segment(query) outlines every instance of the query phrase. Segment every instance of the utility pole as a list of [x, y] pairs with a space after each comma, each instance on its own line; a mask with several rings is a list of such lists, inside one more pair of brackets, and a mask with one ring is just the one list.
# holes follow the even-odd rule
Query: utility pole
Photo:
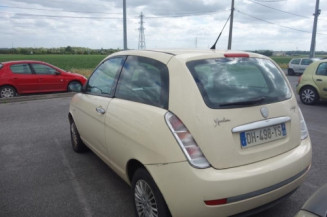
[[316, 0], [315, 13], [313, 14], [314, 16], [314, 21], [312, 35], [310, 51], [310, 58], [314, 58], [315, 56], [316, 39], [317, 25], [318, 20], [318, 16], [320, 15], [321, 10], [319, 8], [319, 0]]
[[143, 25], [144, 21], [143, 23], [143, 19], [144, 17], [143, 12], [141, 12], [140, 17], [140, 28], [138, 29], [139, 31], [139, 38], [138, 47], [139, 51], [140, 49], [142, 50], [146, 48], [145, 44], [145, 40], [144, 29], [145, 29]]
[[123, 27], [124, 31], [123, 35], [124, 39], [124, 50], [127, 50], [127, 26], [126, 11], [126, 0], [123, 0]]
[[226, 49], [231, 50], [232, 42], [232, 37], [233, 23], [234, 7], [234, 0], [232, 0], [231, 7], [231, 11], [230, 24], [229, 35], [228, 44], [228, 48]]

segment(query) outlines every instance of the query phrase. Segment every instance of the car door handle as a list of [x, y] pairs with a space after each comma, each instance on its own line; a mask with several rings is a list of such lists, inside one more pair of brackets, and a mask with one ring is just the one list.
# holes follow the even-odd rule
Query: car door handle
[[322, 79], [316, 79], [316, 81], [322, 81]]
[[106, 111], [104, 111], [106, 110], [101, 107], [97, 107], [96, 109], [96, 113], [97, 112], [101, 114], [105, 114]]

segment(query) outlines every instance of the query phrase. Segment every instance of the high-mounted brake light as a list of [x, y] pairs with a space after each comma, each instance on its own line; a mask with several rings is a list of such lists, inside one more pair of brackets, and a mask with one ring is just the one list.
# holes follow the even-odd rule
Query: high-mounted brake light
[[226, 53], [223, 55], [227, 58], [238, 58], [236, 57], [243, 58], [249, 58], [250, 57], [249, 54], [243, 53]]
[[200, 148], [196, 143], [191, 134], [180, 119], [176, 116], [170, 112], [166, 112], [165, 118], [166, 122], [185, 155], [187, 159], [191, 165], [197, 168], [207, 168], [211, 165], [209, 163], [203, 154]]

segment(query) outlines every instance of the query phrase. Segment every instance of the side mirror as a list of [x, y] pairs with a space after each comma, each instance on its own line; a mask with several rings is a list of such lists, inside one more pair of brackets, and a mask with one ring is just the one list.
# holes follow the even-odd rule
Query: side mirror
[[55, 75], [60, 75], [61, 73], [57, 71], [55, 71]]

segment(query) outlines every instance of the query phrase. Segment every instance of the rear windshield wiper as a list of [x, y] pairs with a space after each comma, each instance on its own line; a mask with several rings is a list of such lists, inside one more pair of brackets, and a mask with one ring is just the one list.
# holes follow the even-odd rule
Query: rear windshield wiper
[[241, 101], [231, 102], [227, 103], [219, 104], [220, 107], [230, 106], [239, 105], [253, 105], [257, 103], [261, 102], [266, 99], [264, 98], [266, 97], [257, 97], [259, 98], [250, 99], [245, 101]]

